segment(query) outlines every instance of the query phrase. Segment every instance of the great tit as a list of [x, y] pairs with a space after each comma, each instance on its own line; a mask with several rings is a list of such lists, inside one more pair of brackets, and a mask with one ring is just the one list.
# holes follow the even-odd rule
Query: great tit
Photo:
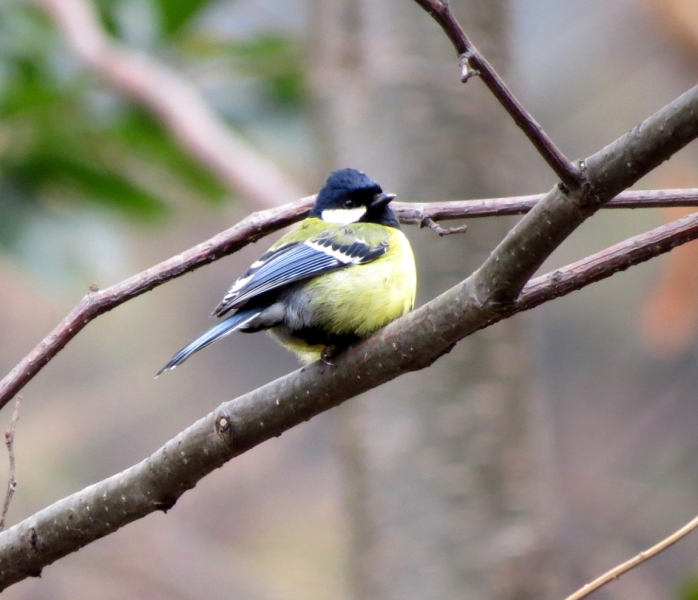
[[416, 269], [410, 244], [400, 229], [398, 220], [389, 205], [396, 195], [385, 193], [373, 179], [354, 169], [341, 169], [332, 173], [319, 193], [308, 218], [273, 245], [235, 282], [212, 313], [218, 317], [229, 316], [178, 352], [158, 374], [179, 365], [196, 352], [234, 331], [251, 332], [270, 330], [282, 344], [294, 352], [306, 363], [330, 356], [375, 332], [413, 308], [416, 290]]

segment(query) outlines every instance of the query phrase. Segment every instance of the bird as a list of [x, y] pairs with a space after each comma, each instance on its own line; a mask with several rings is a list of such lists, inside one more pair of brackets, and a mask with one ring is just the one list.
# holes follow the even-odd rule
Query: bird
[[249, 333], [268, 330], [305, 364], [321, 359], [331, 364], [330, 360], [349, 346], [367, 337], [413, 309], [416, 295], [416, 267], [411, 247], [390, 204], [396, 194], [385, 193], [379, 184], [363, 172], [349, 167], [331, 172], [319, 193], [308, 217], [274, 244], [237, 279], [214, 310], [213, 315], [227, 318], [204, 333], [174, 355], [158, 374], [175, 368], [195, 353], [234, 331]]

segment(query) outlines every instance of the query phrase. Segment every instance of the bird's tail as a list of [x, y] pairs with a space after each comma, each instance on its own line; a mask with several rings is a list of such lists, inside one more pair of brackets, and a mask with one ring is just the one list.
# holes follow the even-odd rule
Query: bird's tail
[[169, 362], [156, 374], [156, 377], [167, 370], [171, 370], [182, 363], [195, 353], [243, 326], [248, 321], [260, 313], [264, 309], [256, 308], [238, 312], [228, 318], [210, 329], [183, 348], [173, 356]]

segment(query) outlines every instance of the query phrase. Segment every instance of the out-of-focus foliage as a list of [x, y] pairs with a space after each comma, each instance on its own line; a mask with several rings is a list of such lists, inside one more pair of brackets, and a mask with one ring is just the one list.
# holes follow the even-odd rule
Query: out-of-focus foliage
[[190, 36], [185, 42], [185, 47], [193, 54], [202, 59], [215, 60], [225, 56], [229, 59], [231, 68], [244, 77], [255, 80], [259, 83], [259, 92], [263, 99], [280, 107], [296, 109], [302, 106], [305, 91], [300, 51], [298, 41], [284, 36], [271, 34], [263, 34], [246, 40], [238, 41], [222, 41], [200, 36]]
[[[11, 249], [30, 220], [50, 206], [62, 204], [99, 206], [139, 220], [152, 220], [168, 212], [168, 183], [206, 201], [220, 201], [228, 192], [207, 170], [185, 154], [147, 111], [124, 100], [79, 65], [68, 52], [50, 22], [36, 10], [20, 2], [0, 2], [0, 245]], [[246, 104], [256, 111], [298, 108], [302, 97], [300, 60], [294, 43], [280, 36], [258, 35], [240, 42], [214, 38], [196, 26], [197, 16], [213, 2], [209, 0], [100, 0], [98, 6], [104, 23], [112, 35], [130, 45], [139, 47], [181, 71], [215, 72], [214, 83], [225, 90], [232, 82], [244, 80]]]
[[164, 211], [163, 199], [129, 175], [125, 158], [138, 157], [171, 170], [174, 176], [187, 180], [203, 197], [220, 198], [223, 191], [217, 183], [174, 146], [156, 123], [140, 109], [129, 105], [99, 87], [93, 79], [80, 71], [69, 56], [64, 53], [49, 23], [35, 11], [13, 4], [0, 7], [0, 157], [0, 188], [4, 192], [0, 202], [0, 212], [14, 218], [4, 220], [0, 235], [2, 241], [12, 241], [16, 227], [42, 205], [40, 199], [49, 198], [100, 204], [137, 217], [152, 218]]
[[147, 27], [158, 34], [158, 37], [171, 39], [176, 38], [207, 5], [212, 4], [211, 0], [116, 0], [95, 0], [96, 5], [100, 11], [104, 24], [111, 33], [118, 36], [124, 34], [124, 29], [129, 28], [129, 18], [125, 15], [139, 12], [142, 17], [147, 13], [148, 20]]
[[680, 600], [698, 600], [698, 576], [693, 576], [682, 584], [678, 591], [676, 597]]

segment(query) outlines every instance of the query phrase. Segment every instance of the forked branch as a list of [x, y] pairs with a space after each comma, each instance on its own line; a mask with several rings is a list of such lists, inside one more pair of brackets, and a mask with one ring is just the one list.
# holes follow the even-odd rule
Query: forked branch
[[[425, 368], [451, 349], [461, 339], [484, 327], [584, 286], [698, 237], [698, 214], [644, 234], [567, 267], [528, 282], [534, 272], [574, 230], [610, 200], [698, 136], [698, 87], [692, 89], [612, 144], [575, 166], [564, 157], [520, 104], [463, 33], [444, 0], [417, 0], [445, 29], [466, 67], [475, 69], [565, 184], [554, 188], [531, 206], [506, 207], [511, 211], [527, 212], [477, 271], [447, 292], [340, 355], [332, 366], [317, 362], [223, 405], [180, 434], [140, 464], [62, 500], [0, 534], [0, 590], [26, 577], [40, 574], [43, 567], [149, 513], [171, 508], [182, 494], [212, 470], [258, 444], [346, 400], [409, 371]], [[16, 394], [86, 323], [100, 314], [164, 282], [215, 259], [307, 214], [310, 199], [278, 210], [254, 215], [224, 234], [103, 292], [93, 291], [0, 385], [0, 406]], [[416, 223], [454, 218], [455, 208], [441, 206], [441, 217], [425, 205], [401, 207], [403, 221]], [[55, 10], [66, 4], [52, 0], [36, 0]]]
[[[698, 231], [698, 214], [666, 227], [644, 235], [650, 240], [629, 239], [627, 252], [608, 251], [604, 257], [595, 256], [528, 283], [530, 276], [572, 231], [613, 197], [698, 136], [698, 86], [672, 102], [629, 133], [585, 161], [588, 188], [566, 192], [556, 185], [509, 233], [480, 268], [466, 280], [337, 357], [335, 366], [317, 362], [223, 405], [173, 439], [145, 461], [121, 473], [62, 500], [0, 534], [0, 589], [39, 572], [47, 564], [152, 512], [171, 508], [179, 497], [212, 470], [258, 444], [354, 396], [407, 372], [427, 367], [465, 337], [482, 328], [561, 294], [562, 289], [572, 290], [665, 251], [677, 243], [695, 238]], [[623, 257], [644, 249], [631, 260]], [[155, 286], [152, 277], [145, 286]]]
[[444, 0], [415, 0], [418, 4], [428, 12], [443, 29], [459, 55], [463, 83], [475, 75], [479, 76], [488, 88], [525, 134], [564, 185], [572, 190], [582, 184], [582, 174], [579, 168], [568, 159], [557, 147], [552, 140], [509, 89], [499, 75], [481, 54], [466, 35], [451, 11], [448, 3]]
[[[266, 236], [307, 216], [315, 197], [308, 197], [294, 203], [252, 214], [227, 230], [204, 242], [104, 290], [92, 289], [59, 324], [7, 375], [0, 381], [0, 409], [4, 406], [93, 319], [150, 290], [234, 252]], [[437, 221], [526, 214], [545, 196], [544, 194], [510, 198], [422, 203], [394, 203], [394, 207], [402, 223], [420, 226], [428, 220]], [[645, 208], [669, 206], [698, 206], [698, 189], [679, 189], [624, 192], [607, 204], [606, 208]]]
[[59, 501], [0, 534], [0, 590], [27, 577], [39, 575], [44, 566], [150, 513], [171, 508], [179, 497], [207, 474], [234, 457], [308, 419], [405, 372], [425, 367], [449, 349], [457, 339], [507, 317], [578, 289], [698, 237], [698, 218], [696, 214], [629, 240], [574, 264], [533, 280], [525, 288], [519, 300], [497, 314], [482, 309], [462, 293], [473, 286], [472, 278], [344, 353], [332, 367], [321, 362], [315, 363], [234, 400], [227, 402], [174, 438], [141, 463]]

